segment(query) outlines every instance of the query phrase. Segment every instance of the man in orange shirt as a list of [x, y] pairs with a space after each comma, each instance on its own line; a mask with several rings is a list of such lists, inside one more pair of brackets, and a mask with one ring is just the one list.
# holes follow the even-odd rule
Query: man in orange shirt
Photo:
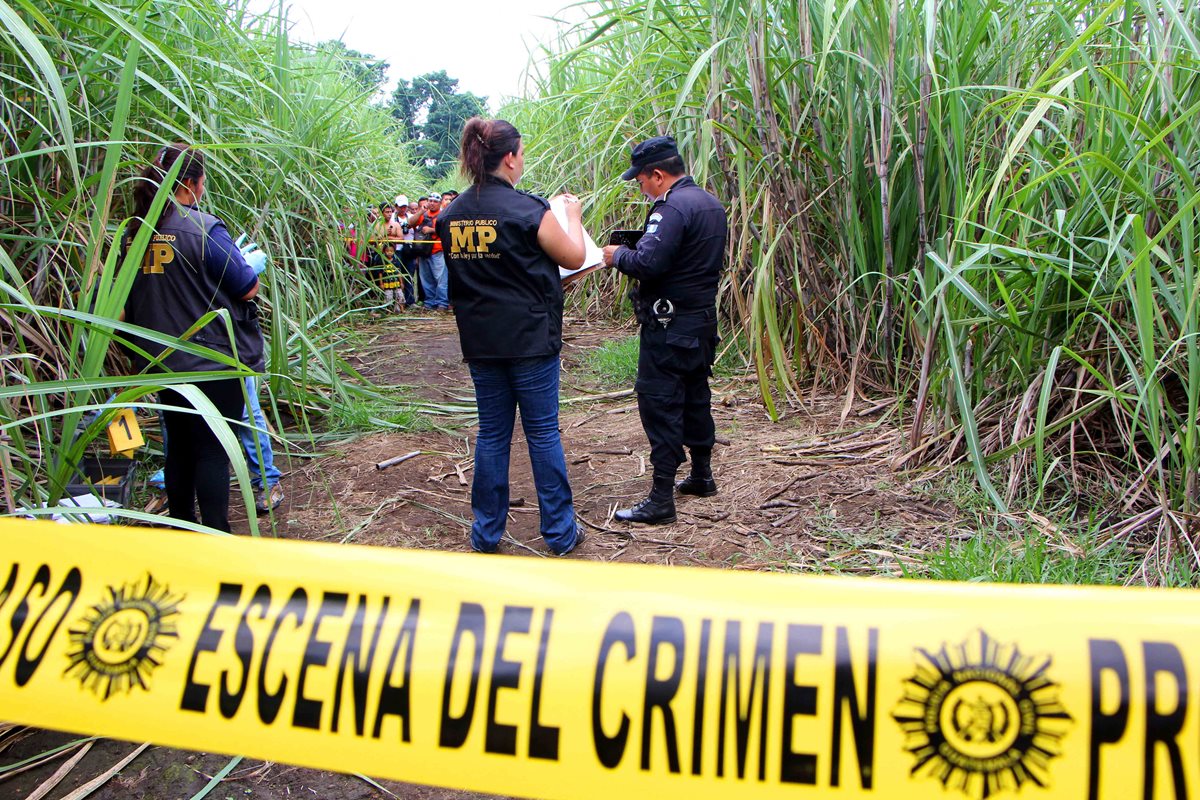
[[436, 234], [435, 223], [441, 208], [441, 196], [435, 193], [429, 196], [429, 205], [425, 211], [414, 214], [409, 217], [409, 225], [414, 228], [418, 240], [433, 240], [432, 252], [420, 258], [419, 275], [425, 298], [425, 307], [432, 310], [449, 310], [448, 279], [441, 242]]

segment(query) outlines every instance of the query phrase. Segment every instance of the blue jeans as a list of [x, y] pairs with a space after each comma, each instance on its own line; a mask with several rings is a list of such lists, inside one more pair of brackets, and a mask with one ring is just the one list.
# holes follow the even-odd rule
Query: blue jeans
[[424, 304], [427, 309], [448, 308], [448, 277], [443, 253], [440, 252], [421, 258], [419, 267], [420, 279], [425, 299]]
[[[267, 431], [267, 423], [261, 407], [256, 377], [247, 377], [245, 381], [249, 403], [242, 416], [242, 423], [250, 423], [252, 418], [254, 427], [239, 426], [239, 434], [247, 459], [247, 465], [255, 489], [263, 488], [263, 476], [265, 467], [266, 487], [270, 488], [279, 482], [282, 473], [274, 466], [272, 446]], [[259, 454], [261, 450], [262, 467], [259, 463]]]
[[471, 502], [474, 519], [471, 531], [471, 544], [476, 551], [493, 552], [504, 534], [509, 505], [509, 463], [516, 408], [520, 408], [540, 510], [540, 533], [554, 553], [564, 553], [576, 545], [576, 525], [564, 454], [558, 428], [559, 356], [504, 360], [479, 360], [468, 363], [475, 388], [479, 419]]

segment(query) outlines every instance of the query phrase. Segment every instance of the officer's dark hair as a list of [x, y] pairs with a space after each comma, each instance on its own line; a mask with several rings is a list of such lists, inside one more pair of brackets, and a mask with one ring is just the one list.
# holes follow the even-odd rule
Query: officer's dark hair
[[460, 152], [460, 169], [463, 175], [468, 178], [475, 184], [483, 183], [489, 175], [497, 169], [506, 155], [519, 152], [521, 136], [518, 130], [510, 123], [504, 120], [486, 120], [479, 117], [473, 117], [466, 122], [462, 136]]
[[[171, 190], [173, 194], [185, 180], [197, 181], [205, 174], [204, 157], [200, 151], [183, 142], [175, 142], [160, 149], [149, 166], [143, 169], [134, 185], [134, 202], [133, 217], [128, 227], [130, 237], [136, 234], [141, 224], [147, 223], [154, 227], [159, 220], [149, 218], [150, 209], [161, 184], [177, 160], [184, 159]], [[174, 211], [174, 204], [168, 201], [162, 213], [163, 218], [169, 217]]]
[[639, 174], [647, 174], [657, 169], [670, 176], [679, 176], [685, 174], [687, 168], [679, 154], [660, 161], [645, 165], [642, 169]]

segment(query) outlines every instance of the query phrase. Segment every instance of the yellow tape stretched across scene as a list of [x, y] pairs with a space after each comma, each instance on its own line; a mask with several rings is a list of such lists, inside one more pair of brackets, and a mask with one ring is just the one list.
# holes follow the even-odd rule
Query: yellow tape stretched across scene
[[1103, 588], [1026, 587], [820, 577], [454, 554], [0, 520], [0, 720], [530, 798], [1069, 798], [1115, 800], [1198, 797], [1200, 785], [1200, 592]]
[[[440, 239], [405, 239], [401, 237], [372, 237], [365, 240], [367, 243], [418, 244], [435, 244], [440, 242]], [[355, 237], [346, 237], [345, 242], [350, 243], [358, 241]]]

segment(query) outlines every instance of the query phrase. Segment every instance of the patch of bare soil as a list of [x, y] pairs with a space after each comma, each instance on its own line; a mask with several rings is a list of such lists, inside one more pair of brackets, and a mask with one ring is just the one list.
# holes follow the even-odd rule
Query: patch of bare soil
[[[843, 417], [843, 397], [809, 397], [771, 423], [751, 377], [714, 381], [714, 413], [720, 441], [712, 459], [720, 493], [711, 498], [680, 497], [676, 525], [630, 526], [612, 521], [613, 512], [644, 497], [650, 485], [648, 449], [631, 391], [599, 386], [580, 368], [588, 353], [616, 338], [633, 335], [633, 328], [566, 320], [561, 428], [577, 513], [592, 532], [573, 557], [601, 561], [697, 565], [718, 568], [895, 575], [956, 529], [960, 517], [954, 507], [932, 501], [892, 470], [892, 459], [903, 450], [902, 433], [886, 416], [890, 405], [857, 404]], [[272, 519], [276, 536], [347, 543], [467, 552], [474, 428], [448, 427], [427, 432], [390, 432], [361, 436], [308, 461], [277, 454], [287, 497]], [[402, 315], [372, 324], [350, 358], [357, 369], [376, 383], [408, 386], [420, 399], [437, 404], [471, 395], [469, 374], [461, 359], [453, 318], [446, 315]], [[413, 798], [417, 800], [467, 800], [488, 795], [379, 781], [384, 791], [357, 777], [247, 760], [238, 765], [211, 798]], [[228, 757], [150, 747], [92, 795], [95, 800], [189, 799], [229, 761]], [[539, 536], [537, 504], [524, 438], [518, 425], [513, 444], [510, 523], [499, 556], [545, 557], [549, 554]], [[103, 772], [135, 747], [106, 739], [96, 744], [53, 793], [57, 797]], [[50, 732], [18, 729], [0, 735], [0, 764], [18, 761], [74, 738]], [[0, 784], [0, 798], [25, 798], [62, 765], [62, 757]], [[412, 451], [422, 454], [381, 471], [375, 464]], [[234, 522], [245, 530], [244, 511], [234, 508]]]

